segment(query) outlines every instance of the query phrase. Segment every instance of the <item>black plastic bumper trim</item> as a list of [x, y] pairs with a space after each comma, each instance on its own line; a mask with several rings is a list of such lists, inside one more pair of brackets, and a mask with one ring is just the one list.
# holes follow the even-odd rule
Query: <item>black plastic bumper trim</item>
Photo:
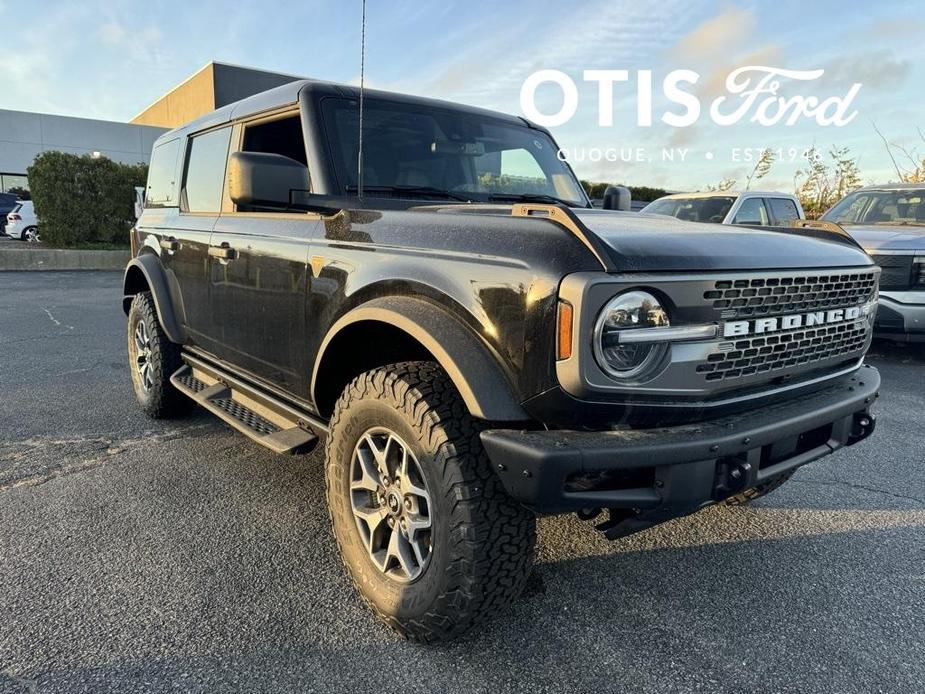
[[[657, 508], [677, 504], [679, 510], [712, 502], [717, 492], [714, 476], [721, 460], [742, 460], [747, 475], [741, 480], [743, 488], [795, 467], [817, 459], [866, 437], [873, 429], [873, 418], [867, 414], [880, 386], [880, 376], [875, 368], [864, 366], [853, 375], [807, 396], [700, 423], [653, 429], [594, 432], [565, 430], [529, 431], [495, 429], [483, 431], [480, 438], [506, 490], [516, 499], [540, 513], [559, 513], [593, 507], [618, 508]], [[634, 469], [656, 469], [653, 487], [591, 491], [566, 491], [566, 481], [576, 474]], [[760, 467], [762, 448], [792, 440], [831, 424], [827, 440]], [[697, 468], [697, 482], [683, 482], [684, 471], [676, 466], [688, 466], [691, 474]]]

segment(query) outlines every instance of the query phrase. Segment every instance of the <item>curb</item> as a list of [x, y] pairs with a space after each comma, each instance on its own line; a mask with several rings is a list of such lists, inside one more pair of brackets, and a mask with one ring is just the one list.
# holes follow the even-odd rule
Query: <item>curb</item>
[[130, 259], [130, 250], [84, 250], [25, 248], [0, 248], [0, 271], [109, 270], [123, 270]]

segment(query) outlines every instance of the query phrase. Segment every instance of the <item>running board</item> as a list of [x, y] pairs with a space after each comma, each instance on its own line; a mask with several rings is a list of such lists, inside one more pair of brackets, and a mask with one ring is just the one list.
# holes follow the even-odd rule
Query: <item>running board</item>
[[171, 376], [170, 381], [180, 391], [251, 439], [277, 453], [307, 453], [315, 447], [321, 435], [326, 434], [326, 426], [308, 414], [258, 389], [217, 367], [185, 353], [182, 360], [186, 363]]

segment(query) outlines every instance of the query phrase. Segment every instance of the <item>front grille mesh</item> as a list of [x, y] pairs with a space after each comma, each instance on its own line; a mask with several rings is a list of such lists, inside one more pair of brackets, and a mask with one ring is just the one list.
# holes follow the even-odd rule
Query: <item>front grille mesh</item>
[[[803, 369], [808, 365], [825, 362], [833, 364], [859, 358], [870, 341], [871, 325], [863, 313], [859, 319], [825, 325], [803, 326], [760, 333], [754, 333], [754, 323], [750, 323], [753, 334], [730, 338], [717, 344], [696, 367], [696, 372], [709, 382], [723, 382], [763, 375], [772, 378]], [[867, 270], [830, 272], [825, 274], [795, 273], [785, 276], [769, 276], [719, 279], [704, 288], [702, 299], [715, 310], [720, 321], [746, 320], [751, 322], [759, 318], [814, 313], [863, 305], [874, 300], [877, 293], [877, 271], [873, 268]]]
[[714, 289], [704, 292], [703, 298], [711, 302], [715, 309], [722, 311], [722, 317], [728, 319], [798, 313], [862, 304], [872, 299], [876, 284], [874, 273], [839, 273], [826, 275], [800, 275], [789, 277], [724, 280], [715, 282]]
[[697, 372], [704, 374], [707, 381], [718, 381], [782, 370], [857, 352], [865, 347], [869, 332], [866, 319], [853, 322], [816, 328], [792, 330], [767, 336], [755, 337], [720, 344], [720, 351], [709, 355], [707, 363], [698, 365]]

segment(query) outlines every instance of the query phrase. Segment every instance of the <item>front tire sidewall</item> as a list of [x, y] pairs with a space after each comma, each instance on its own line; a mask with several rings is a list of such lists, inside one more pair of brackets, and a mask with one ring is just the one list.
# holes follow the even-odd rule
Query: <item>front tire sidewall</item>
[[[328, 474], [330, 478], [329, 504], [335, 535], [348, 568], [361, 593], [381, 614], [393, 616], [402, 621], [423, 615], [444, 589], [449, 541], [447, 520], [450, 515], [446, 500], [439, 492], [443, 483], [437, 477], [441, 464], [422, 444], [421, 435], [393, 408], [379, 401], [362, 401], [353, 403], [338, 423], [337, 431], [332, 431], [328, 457]], [[350, 502], [350, 481], [354, 448], [367, 431], [377, 427], [387, 428], [403, 440], [418, 462], [431, 499], [432, 545], [431, 556], [421, 575], [412, 582], [401, 583], [384, 575], [371, 559], [358, 531]]]

